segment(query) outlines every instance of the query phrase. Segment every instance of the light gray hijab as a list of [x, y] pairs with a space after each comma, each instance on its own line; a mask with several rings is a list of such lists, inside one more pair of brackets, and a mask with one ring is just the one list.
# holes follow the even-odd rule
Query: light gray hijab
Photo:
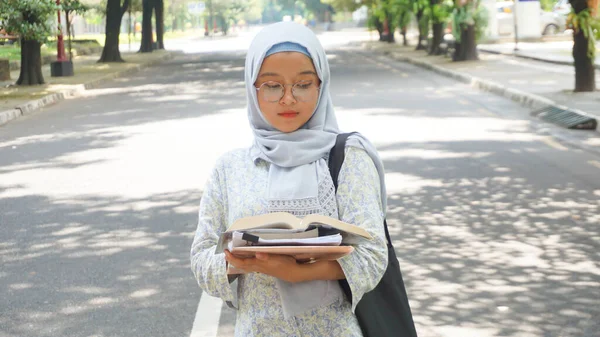
[[[248, 104], [248, 117], [254, 136], [254, 143], [251, 149], [251, 154], [255, 160], [259, 158], [270, 163], [269, 173], [268, 199], [285, 201], [316, 198], [319, 192], [319, 178], [329, 174], [326, 159], [336, 140], [339, 131], [329, 90], [330, 82], [330, 71], [326, 54], [317, 37], [309, 28], [292, 22], [280, 22], [266, 27], [257, 34], [252, 43], [247, 54], [245, 66], [245, 80]], [[265, 119], [259, 108], [255, 83], [265, 56], [272, 46], [285, 42], [293, 42], [306, 48], [310, 54], [318, 76], [321, 81], [320, 93], [317, 106], [310, 120], [302, 128], [290, 133], [284, 133], [277, 130]], [[340, 299], [343, 295], [336, 281], [315, 281], [292, 284], [277, 279], [277, 284], [286, 318], [293, 316]], [[384, 215], [387, 206], [383, 164], [374, 146], [360, 134], [355, 134], [349, 138], [347, 145], [364, 149], [371, 157], [379, 173], [381, 184], [381, 193], [382, 211]]]

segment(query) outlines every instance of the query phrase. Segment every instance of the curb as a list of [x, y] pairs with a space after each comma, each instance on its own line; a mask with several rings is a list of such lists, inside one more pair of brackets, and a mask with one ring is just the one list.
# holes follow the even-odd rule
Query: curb
[[49, 105], [54, 104], [67, 98], [72, 98], [76, 97], [83, 91], [96, 88], [105, 83], [111, 80], [133, 74], [147, 68], [171, 59], [175, 56], [176, 52], [169, 52], [168, 54], [156, 60], [143, 64], [139, 64], [128, 69], [109, 74], [93, 81], [88, 82], [81, 85], [77, 88], [64, 90], [45, 96], [39, 99], [33, 100], [19, 105], [12, 109], [4, 111], [0, 111], [0, 127], [15, 119], [20, 117], [20, 116], [29, 114], [42, 108]]
[[487, 91], [512, 100], [526, 107], [535, 109], [545, 107], [551, 105], [556, 105], [556, 103], [551, 100], [544, 97], [514, 89], [505, 87], [504, 85], [491, 81], [468, 75], [434, 65], [427, 62], [404, 56], [397, 55], [392, 52], [384, 52], [384, 54], [392, 57], [397, 60], [413, 64], [459, 81], [481, 90]]
[[12, 120], [17, 118], [21, 116], [21, 110], [17, 109], [10, 109], [12, 110], [8, 110], [0, 112], [0, 126], [1, 126], [7, 123]]
[[[550, 106], [571, 110], [582, 115], [588, 116], [593, 118], [600, 119], [600, 117], [577, 109], [572, 109], [559, 104], [547, 98], [541, 96], [510, 88], [496, 82], [461, 73], [431, 64], [427, 62], [405, 56], [398, 55], [392, 51], [386, 50], [380, 51], [376, 49], [367, 47], [369, 49], [377, 52], [381, 52], [384, 55], [389, 56], [398, 61], [409, 63], [434, 72], [472, 86], [472, 87], [498, 95], [509, 99], [525, 107], [532, 109], [539, 109]], [[598, 128], [594, 131], [600, 132]]]
[[[477, 48], [481, 52], [492, 54], [510, 56], [527, 59], [544, 62], [547, 63], [563, 65], [574, 66], [574, 62], [554, 60], [548, 59], [516, 53], [509, 53], [481, 48]], [[595, 63], [594, 66], [596, 69], [600, 70], [600, 64]]]

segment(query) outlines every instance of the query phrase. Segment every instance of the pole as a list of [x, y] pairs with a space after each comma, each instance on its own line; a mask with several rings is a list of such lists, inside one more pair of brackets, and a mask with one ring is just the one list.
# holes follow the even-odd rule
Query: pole
[[515, 42], [514, 51], [518, 51], [519, 50], [518, 45], [518, 29], [517, 18], [518, 18], [517, 14], [517, 10], [518, 0], [514, 0], [513, 10], [514, 24], [514, 28]]
[[[60, 7], [57, 11], [58, 18], [58, 22], [59, 30], [57, 38], [57, 60], [58, 62], [62, 62], [67, 61], [67, 59], [64, 46], [64, 41], [62, 32], [61, 19], [61, 14]], [[57, 7], [58, 6], [60, 6], [60, 0], [56, 0]]]

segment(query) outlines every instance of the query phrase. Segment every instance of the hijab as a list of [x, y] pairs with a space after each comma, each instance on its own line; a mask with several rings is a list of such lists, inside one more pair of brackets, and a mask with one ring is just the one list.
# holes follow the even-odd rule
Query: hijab
[[[261, 159], [269, 163], [269, 176], [268, 197], [270, 211], [287, 211], [298, 216], [321, 212], [331, 216], [338, 216], [334, 190], [327, 164], [327, 157], [336, 140], [339, 130], [330, 93], [330, 70], [326, 54], [316, 35], [307, 27], [291, 22], [280, 22], [266, 27], [259, 32], [252, 42], [248, 51], [245, 64], [245, 83], [247, 94], [247, 114], [254, 137], [251, 154], [255, 161]], [[311, 58], [317, 74], [321, 82], [317, 105], [310, 119], [298, 130], [287, 133], [276, 130], [266, 119], [260, 111], [255, 84], [262, 64], [267, 55], [285, 51], [301, 52]], [[288, 318], [317, 307], [329, 304], [344, 297], [337, 281], [311, 281], [292, 284], [278, 279], [276, 283], [281, 298], [285, 317]], [[382, 213], [387, 209], [383, 164], [375, 148], [365, 137], [357, 133], [348, 138], [347, 146], [353, 146], [365, 150], [373, 160], [380, 176]], [[323, 195], [333, 198], [333, 202], [323, 201]], [[333, 210], [324, 209], [332, 206]]]

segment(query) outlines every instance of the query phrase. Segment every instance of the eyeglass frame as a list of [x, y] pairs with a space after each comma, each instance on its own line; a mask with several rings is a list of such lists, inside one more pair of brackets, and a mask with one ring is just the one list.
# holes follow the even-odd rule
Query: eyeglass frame
[[[305, 102], [307, 101], [299, 100], [294, 93], [294, 86], [300, 83], [305, 82], [314, 81], [312, 80], [304, 80], [291, 84], [286, 84], [275, 81], [267, 81], [263, 83], [258, 87], [254, 86], [257, 91], [257, 94], [263, 86], [268, 83], [276, 83], [282, 86], [284, 90], [281, 96], [278, 100], [274, 101], [268, 101], [267, 99], [267, 102], [272, 103], [276, 103], [280, 101], [285, 96], [286, 92], [285, 88], [288, 86], [292, 86], [292, 95], [294, 99], [295, 100], [301, 102]], [[321, 88], [320, 81], [319, 79], [319, 85], [315, 85], [318, 92]]]

